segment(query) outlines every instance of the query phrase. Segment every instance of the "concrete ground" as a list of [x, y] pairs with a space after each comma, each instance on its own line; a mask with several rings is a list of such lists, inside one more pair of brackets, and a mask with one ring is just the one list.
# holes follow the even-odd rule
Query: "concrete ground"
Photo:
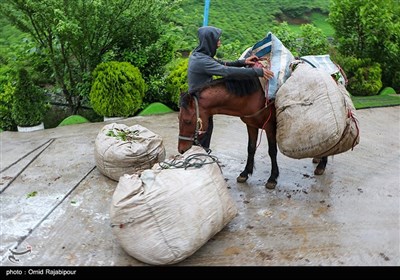
[[[211, 145], [213, 153], [223, 163], [223, 172], [239, 212], [237, 216], [222, 230], [190, 257], [175, 265], [187, 266], [400, 266], [400, 106], [384, 108], [357, 110], [361, 131], [360, 144], [353, 150], [329, 158], [326, 173], [316, 177], [313, 172], [315, 166], [310, 159], [297, 160], [278, 154], [280, 176], [276, 190], [267, 190], [264, 185], [269, 175], [270, 166], [265, 134], [256, 155], [256, 170], [247, 183], [237, 184], [236, 177], [243, 169], [246, 158], [247, 134], [244, 124], [238, 118], [226, 116], [216, 116], [214, 133]], [[95, 138], [105, 123], [87, 123], [26, 133], [14, 132], [0, 132], [1, 143], [0, 216], [0, 266], [140, 266], [145, 265], [126, 254], [119, 245], [111, 230], [109, 217], [110, 201], [117, 183], [103, 176], [96, 168], [93, 153]], [[163, 115], [131, 118], [117, 122], [129, 125], [140, 124], [163, 137], [168, 157], [177, 154], [177, 137], [178, 133], [177, 112]]]

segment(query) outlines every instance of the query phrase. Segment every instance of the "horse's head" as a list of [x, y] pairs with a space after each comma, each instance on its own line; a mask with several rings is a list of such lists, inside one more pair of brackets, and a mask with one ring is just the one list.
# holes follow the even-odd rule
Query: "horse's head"
[[179, 125], [178, 150], [181, 153], [183, 153], [192, 147], [193, 143], [197, 144], [203, 133], [206, 131], [207, 127], [208, 117], [204, 122], [202, 118], [203, 110], [199, 106], [198, 97], [191, 95], [187, 93], [183, 93], [180, 98]]

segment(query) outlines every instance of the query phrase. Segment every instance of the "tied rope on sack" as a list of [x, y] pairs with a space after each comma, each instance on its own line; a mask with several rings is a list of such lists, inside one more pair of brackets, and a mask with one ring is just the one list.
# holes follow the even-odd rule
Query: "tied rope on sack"
[[180, 155], [176, 156], [170, 161], [159, 162], [159, 166], [163, 169], [180, 168], [188, 169], [189, 168], [200, 168], [205, 165], [207, 164], [211, 164], [216, 163], [222, 172], [221, 166], [219, 161], [217, 157], [209, 154], [200, 153], [196, 153], [189, 156], [183, 160], [179, 159]]

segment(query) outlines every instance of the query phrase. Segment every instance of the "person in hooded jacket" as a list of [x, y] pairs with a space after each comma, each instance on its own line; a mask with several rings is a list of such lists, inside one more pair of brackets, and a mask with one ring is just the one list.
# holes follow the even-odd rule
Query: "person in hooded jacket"
[[[220, 38], [222, 33], [221, 29], [211, 26], [203, 26], [198, 29], [198, 34], [199, 44], [192, 52], [189, 58], [188, 71], [188, 87], [189, 93], [212, 81], [213, 75], [238, 79], [258, 77], [263, 77], [268, 80], [274, 76], [273, 72], [265, 68], [244, 68], [245, 65], [251, 66], [255, 64], [258, 59], [254, 54], [244, 59], [240, 59], [235, 61], [224, 61], [213, 58], [216, 54], [217, 48], [221, 46], [221, 42]], [[209, 149], [213, 127], [213, 117], [210, 115], [208, 129], [200, 140], [200, 145], [204, 148]]]

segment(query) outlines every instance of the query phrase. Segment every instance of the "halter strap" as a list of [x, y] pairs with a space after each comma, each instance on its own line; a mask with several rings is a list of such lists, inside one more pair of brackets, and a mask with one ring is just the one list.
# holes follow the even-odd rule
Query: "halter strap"
[[188, 141], [192, 141], [196, 144], [194, 145], [200, 145], [199, 141], [198, 143], [198, 138], [201, 126], [201, 120], [199, 116], [199, 109], [197, 97], [194, 94], [193, 97], [195, 102], [196, 120], [196, 126], [195, 130], [194, 137], [191, 137], [179, 135], [178, 138], [178, 139]]

